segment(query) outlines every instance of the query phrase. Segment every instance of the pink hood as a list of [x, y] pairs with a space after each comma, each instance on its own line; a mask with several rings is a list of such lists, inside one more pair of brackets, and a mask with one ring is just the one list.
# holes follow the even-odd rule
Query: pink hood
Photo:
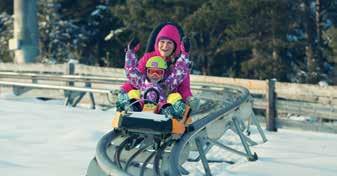
[[179, 31], [176, 26], [169, 24], [167, 25], [166, 25], [161, 29], [156, 38], [155, 45], [155, 50], [158, 54], [159, 50], [158, 49], [158, 45], [159, 39], [164, 38], [166, 38], [172, 40], [175, 44], [175, 50], [174, 57], [178, 57], [180, 55], [180, 51], [181, 37]]

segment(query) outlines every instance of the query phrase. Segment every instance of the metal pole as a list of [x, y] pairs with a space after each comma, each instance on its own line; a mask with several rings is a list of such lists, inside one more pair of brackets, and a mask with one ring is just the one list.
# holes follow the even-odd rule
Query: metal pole
[[266, 114], [267, 118], [267, 124], [266, 122], [267, 127], [265, 128], [269, 131], [273, 131], [275, 132], [277, 131], [276, 122], [276, 114], [277, 116], [276, 109], [276, 102], [275, 87], [276, 79], [270, 79], [272, 80], [267, 80], [268, 89], [266, 93], [268, 93], [267, 94], [266, 98], [268, 103], [267, 106]]
[[237, 117], [233, 116], [235, 117], [232, 117], [233, 124], [235, 128], [236, 132], [239, 136], [242, 144], [245, 150], [247, 155], [247, 159], [250, 161], [254, 161], [257, 160], [257, 156], [254, 152], [254, 155], [252, 154], [248, 144], [247, 143], [246, 139], [242, 133], [242, 132], [239, 126], [237, 119]]
[[205, 172], [205, 174], [206, 176], [210, 176], [212, 175], [210, 170], [208, 162], [206, 156], [206, 154], [203, 148], [201, 140], [198, 136], [195, 140], [196, 145], [199, 152], [199, 155], [201, 159]]
[[15, 58], [14, 63], [22, 64], [23, 63], [31, 63], [35, 62], [38, 55], [39, 55], [38, 40], [38, 30], [37, 13], [36, 0], [14, 0], [14, 38], [9, 41], [9, 50], [15, 50]]
[[[71, 105], [73, 105], [74, 108], [77, 105], [75, 104], [74, 103], [74, 99], [76, 95], [74, 92], [69, 91], [65, 91], [64, 94], [66, 98], [65, 100], [65, 104], [66, 106]], [[74, 75], [75, 73], [75, 63], [71, 62], [69, 62], [68, 65], [66, 72], [67, 75]], [[74, 81], [70, 81], [65, 84], [68, 86], [73, 86], [75, 85]]]
[[251, 117], [255, 126], [256, 126], [261, 137], [263, 141], [263, 142], [267, 142], [267, 139], [257, 119], [257, 118], [252, 110], [251, 111]]
[[88, 88], [74, 87], [64, 86], [50, 85], [42, 84], [24, 83], [12, 82], [4, 81], [0, 81], [0, 86], [4, 85], [5, 86], [13, 86], [26, 87], [40, 89], [60, 90], [74, 91], [79, 92], [91, 92], [96, 93], [111, 94], [112, 90], [106, 89], [96, 89]]

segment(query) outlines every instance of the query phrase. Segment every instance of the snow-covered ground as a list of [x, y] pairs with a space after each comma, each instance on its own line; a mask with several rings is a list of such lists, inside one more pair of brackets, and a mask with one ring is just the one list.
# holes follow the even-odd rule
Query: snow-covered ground
[[[108, 111], [92, 110], [85, 107], [71, 108], [65, 107], [61, 101], [44, 102], [37, 100], [8, 100], [0, 96], [0, 174], [6, 176], [40, 176], [44, 175], [53, 176], [81, 176], [85, 175], [87, 167], [95, 152], [96, 143], [104, 133], [108, 132], [111, 128], [111, 118], [113, 114], [113, 110]], [[254, 162], [250, 162], [243, 158], [214, 147], [206, 157], [216, 159], [234, 160], [237, 162], [232, 165], [221, 163], [210, 165], [213, 175], [261, 176], [283, 176], [288, 175], [323, 176], [337, 176], [337, 134], [319, 133], [300, 131], [285, 129], [281, 129], [276, 133], [266, 132], [269, 141], [250, 148], [259, 155], [259, 160]], [[193, 167], [193, 173], [190, 175], [202, 175], [202, 167], [200, 163], [197, 167]], [[233, 136], [229, 137], [224, 136], [221, 140], [233, 139]], [[260, 141], [256, 132], [254, 132], [253, 137]]]

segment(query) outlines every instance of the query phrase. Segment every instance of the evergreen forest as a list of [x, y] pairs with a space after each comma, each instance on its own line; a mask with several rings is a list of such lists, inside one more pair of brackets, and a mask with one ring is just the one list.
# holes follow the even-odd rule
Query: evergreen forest
[[[37, 62], [53, 64], [64, 63], [70, 60], [77, 60], [82, 64], [106, 67], [124, 67], [124, 51], [127, 44], [135, 35], [140, 39], [142, 46], [139, 56], [144, 52], [149, 34], [156, 25], [165, 21], [172, 21], [181, 25], [191, 42], [191, 48], [192, 74], [220, 76], [263, 80], [275, 77], [278, 81], [316, 84], [323, 81], [331, 85], [337, 85], [337, 0], [178, 0], [37, 0], [39, 24], [40, 55]], [[0, 0], [0, 62], [13, 62], [14, 52], [8, 50], [8, 40], [13, 38], [13, 0]]]

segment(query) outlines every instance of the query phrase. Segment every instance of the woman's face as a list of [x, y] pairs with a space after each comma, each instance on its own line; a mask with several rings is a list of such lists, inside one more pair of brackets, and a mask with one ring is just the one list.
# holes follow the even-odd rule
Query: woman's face
[[174, 43], [173, 41], [166, 39], [163, 39], [159, 40], [158, 44], [158, 48], [161, 56], [164, 57], [168, 57], [172, 55], [175, 48]]

